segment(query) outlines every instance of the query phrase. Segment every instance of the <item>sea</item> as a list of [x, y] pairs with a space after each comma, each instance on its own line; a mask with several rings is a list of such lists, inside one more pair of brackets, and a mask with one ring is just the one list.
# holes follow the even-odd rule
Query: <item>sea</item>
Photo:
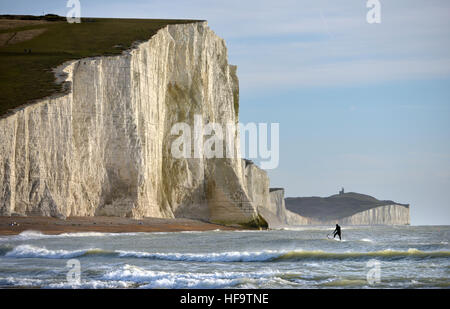
[[277, 230], [247, 231], [228, 231], [129, 233], [71, 233], [56, 235], [47, 235], [34, 231], [26, 231], [16, 236], [0, 236], [0, 288], [79, 288], [86, 289], [105, 288], [160, 289], [189, 288], [236, 289], [283, 288], [304, 289], [357, 288], [450, 288], [450, 226], [360, 226], [342, 227], [343, 240], [329, 239], [334, 227], [318, 227], [295, 227]]

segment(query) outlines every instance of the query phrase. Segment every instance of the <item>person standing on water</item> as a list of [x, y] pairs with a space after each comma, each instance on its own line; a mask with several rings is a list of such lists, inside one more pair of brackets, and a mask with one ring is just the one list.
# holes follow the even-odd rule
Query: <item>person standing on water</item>
[[333, 240], [337, 234], [338, 235], [340, 240], [342, 240], [341, 237], [341, 227], [337, 224], [336, 223], [336, 227], [333, 233]]

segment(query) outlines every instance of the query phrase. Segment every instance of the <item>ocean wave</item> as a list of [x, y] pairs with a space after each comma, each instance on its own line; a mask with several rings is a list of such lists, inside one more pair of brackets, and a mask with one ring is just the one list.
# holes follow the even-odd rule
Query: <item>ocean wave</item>
[[21, 287], [19, 286], [27, 287], [40, 287], [42, 286], [44, 281], [40, 279], [32, 278], [21, 278], [13, 277], [9, 276], [11, 277], [0, 278], [0, 287], [11, 286]]
[[347, 259], [358, 260], [403, 258], [439, 258], [450, 257], [450, 251], [422, 251], [412, 248], [406, 251], [387, 250], [367, 252], [335, 252], [313, 251], [296, 250], [292, 251], [285, 251], [269, 250], [254, 252], [230, 252], [195, 254], [193, 253], [154, 253], [126, 251], [117, 251], [120, 257], [126, 257], [145, 258], [159, 260], [196, 262], [269, 262], [290, 261], [313, 260], [343, 260]]
[[362, 252], [334, 252], [298, 250], [269, 250], [250, 252], [245, 251], [206, 253], [159, 253], [132, 251], [123, 251], [121, 250], [111, 251], [95, 248], [72, 250], [66, 250], [62, 249], [54, 250], [27, 245], [20, 245], [9, 251], [3, 250], [5, 257], [14, 258], [34, 258], [63, 259], [95, 255], [102, 256], [111, 256], [121, 258], [141, 258], [157, 260], [194, 262], [269, 262], [292, 261], [312, 260], [316, 261], [321, 260], [357, 260], [380, 259], [425, 258], [446, 258], [450, 257], [450, 251], [422, 251], [417, 249], [411, 248], [406, 251], [401, 251], [388, 249], [380, 251]]
[[61, 249], [55, 250], [51, 250], [44, 248], [37, 247], [30, 245], [20, 245], [9, 251], [5, 253], [5, 257], [14, 258], [35, 258], [58, 259], [65, 259], [79, 257], [88, 255], [106, 253], [104, 250], [91, 248], [87, 249], [75, 250], [65, 250]]
[[123, 282], [132, 282], [138, 284], [140, 288], [216, 288], [235, 287], [250, 280], [268, 279], [285, 275], [275, 270], [263, 270], [255, 272], [223, 272], [201, 273], [177, 272], [156, 271], [144, 269], [139, 267], [127, 264], [116, 270], [112, 270], [103, 276], [101, 280], [113, 280]]
[[[45, 278], [39, 279], [11, 277], [0, 278], [0, 287], [12, 286], [19, 287], [58, 288], [82, 288], [86, 289], [107, 288], [189, 288], [193, 289], [202, 288], [222, 288], [239, 287], [250, 282], [257, 282], [260, 284], [280, 280], [284, 276], [289, 276], [289, 273], [282, 273], [276, 270], [269, 269], [250, 272], [228, 271], [220, 272], [221, 271], [206, 273], [202, 272], [198, 273], [162, 271], [157, 271], [145, 269], [132, 265], [125, 264], [118, 268], [108, 270], [102, 275], [94, 279], [82, 280], [78, 283], [74, 283], [63, 280]], [[293, 278], [298, 275], [290, 274]]]
[[158, 260], [181, 261], [204, 262], [262, 262], [272, 260], [280, 255], [280, 251], [270, 250], [265, 251], [253, 252], [232, 252], [210, 253], [151, 253], [145, 252], [123, 251], [117, 251], [120, 257], [130, 257], [154, 259]]
[[42, 286], [45, 288], [56, 289], [101, 289], [122, 288], [126, 288], [133, 287], [133, 284], [129, 282], [119, 281], [113, 281], [91, 280], [81, 280], [80, 283], [71, 283], [66, 281], [54, 283], [47, 284]]
[[[320, 225], [301, 225], [297, 226], [293, 225], [295, 226], [283, 226], [276, 228], [272, 229], [275, 230], [296, 231], [334, 231], [335, 227], [326, 226]], [[351, 226], [346, 226], [344, 230], [366, 230], [372, 226], [363, 226], [353, 225]]]
[[326, 281], [325, 283], [319, 284], [319, 286], [330, 287], [363, 287], [368, 285], [368, 284], [367, 280], [355, 279], [340, 279], [336, 280]]
[[22, 241], [42, 239], [61, 238], [94, 237], [129, 236], [135, 236], [139, 234], [139, 232], [131, 233], [113, 233], [91, 232], [76, 232], [72, 233], [50, 234], [44, 234], [38, 231], [26, 230], [17, 235], [0, 237], [0, 241]]
[[10, 236], [1, 236], [0, 238], [0, 242], [4, 242], [28, 240], [34, 240], [39, 239], [50, 238], [56, 235], [49, 235], [40, 233], [42, 232], [28, 230], [24, 231], [19, 234]]
[[114, 237], [135, 236], [148, 234], [153, 235], [163, 235], [179, 233], [182, 234], [184, 233], [189, 234], [199, 234], [209, 232], [223, 232], [223, 230], [217, 229], [216, 230], [206, 231], [191, 231], [169, 232], [136, 232], [118, 233], [96, 232], [75, 232], [71, 233], [51, 234], [45, 234], [41, 232], [37, 231], [29, 230], [24, 231], [19, 234], [10, 236], [0, 236], [0, 242], [22, 241], [44, 239], [72, 238], [97, 237]]
[[1, 256], [5, 255], [8, 252], [14, 249], [14, 246], [10, 245], [11, 244], [8, 244], [4, 245], [0, 245], [0, 256]]
[[320, 260], [340, 260], [353, 259], [351, 260], [359, 259], [363, 260], [368, 259], [374, 259], [378, 258], [381, 259], [404, 258], [446, 258], [450, 257], [450, 251], [421, 251], [414, 248], [411, 248], [406, 251], [401, 251], [388, 249], [379, 251], [363, 252], [335, 252], [313, 251], [291, 251], [282, 255], [275, 259], [276, 261], [285, 260], [303, 260], [307, 259]]
[[322, 226], [291, 226], [287, 227], [288, 226], [284, 227], [274, 228], [274, 230], [287, 231], [333, 231], [334, 229], [334, 228]]
[[132, 282], [110, 280], [106, 281], [98, 280], [82, 280], [78, 283], [72, 283], [67, 281], [63, 281], [55, 282], [55, 280], [28, 278], [7, 277], [5, 278], [0, 278], [0, 287], [26, 287], [54, 289], [97, 289], [120, 288], [126, 288], [133, 287], [134, 283]]

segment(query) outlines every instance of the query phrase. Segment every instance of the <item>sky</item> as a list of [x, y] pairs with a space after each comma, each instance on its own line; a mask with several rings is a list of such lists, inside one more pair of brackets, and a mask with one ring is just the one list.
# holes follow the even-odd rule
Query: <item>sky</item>
[[[365, 0], [278, 0], [215, 1], [211, 0], [168, 0], [91, 1], [81, 0], [81, 16], [86, 17], [158, 18], [183, 18], [207, 20], [214, 32], [226, 40], [230, 63], [237, 65], [240, 84], [240, 122], [276, 122], [280, 124], [280, 163], [278, 168], [268, 171], [272, 187], [284, 187], [287, 196], [327, 196], [337, 193], [342, 186], [347, 191], [369, 194], [379, 199], [387, 199], [411, 205], [411, 223], [415, 225], [450, 225], [450, 0], [381, 0], [381, 23], [369, 24], [366, 20], [368, 9]], [[64, 0], [42, 1], [0, 0], [0, 14], [41, 14], [54, 13], [65, 16], [69, 10]]]

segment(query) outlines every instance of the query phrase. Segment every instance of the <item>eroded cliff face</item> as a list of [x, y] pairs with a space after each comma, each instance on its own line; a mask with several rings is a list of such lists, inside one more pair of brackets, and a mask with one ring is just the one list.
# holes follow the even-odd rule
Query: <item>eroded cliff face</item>
[[360, 212], [348, 217], [341, 218], [334, 220], [320, 220], [316, 218], [305, 217], [288, 210], [288, 214], [287, 221], [288, 225], [327, 225], [334, 226], [336, 223], [344, 225], [410, 225], [410, 217], [409, 208], [402, 205], [387, 205], [373, 208]]
[[270, 201], [264, 208], [259, 210], [261, 214], [266, 220], [270, 228], [280, 228], [291, 225], [297, 226], [306, 225], [327, 225], [334, 226], [336, 223], [344, 225], [410, 225], [410, 217], [409, 206], [395, 204], [376, 207], [363, 211], [357, 213], [351, 216], [341, 218], [334, 220], [321, 220], [317, 218], [302, 216], [294, 212], [289, 210], [285, 207], [284, 190], [280, 188], [272, 188], [270, 191]]
[[[352, 215], [342, 215], [342, 210], [340, 211], [341, 215], [334, 217], [337, 219], [327, 219], [323, 214], [325, 209], [330, 206], [326, 204], [319, 204], [315, 201], [310, 202], [309, 207], [313, 207], [316, 214], [315, 216], [307, 216], [299, 214], [286, 208], [284, 196], [284, 189], [270, 189], [270, 194], [271, 202], [268, 208], [261, 212], [268, 218], [269, 226], [275, 228], [290, 225], [335, 225], [336, 223], [344, 225], [410, 225], [410, 210], [409, 205], [397, 204], [393, 203], [388, 205], [374, 207], [366, 210], [357, 212]], [[349, 206], [344, 204], [332, 204], [332, 207], [339, 208]], [[360, 194], [360, 196], [365, 196]]]
[[82, 59], [64, 66], [65, 80], [71, 87], [68, 93], [59, 97], [47, 98], [19, 110], [0, 121], [0, 215], [20, 214], [62, 217], [100, 215], [138, 217], [188, 217], [224, 223], [250, 223], [259, 221], [258, 203], [268, 197], [260, 197], [247, 187], [250, 182], [247, 176], [250, 172], [240, 158], [239, 147], [239, 131], [235, 132], [231, 144], [236, 157], [228, 159], [206, 158], [176, 159], [171, 154], [172, 141], [177, 137], [169, 134], [174, 123], [183, 122], [193, 128], [195, 115], [200, 115], [204, 124], [214, 122], [223, 125], [238, 122], [239, 91], [236, 67], [228, 65], [226, 43], [211, 31], [205, 22], [191, 24], [170, 25], [162, 29], [148, 41], [119, 56]]
[[387, 205], [375, 208], [374, 208], [361, 212], [349, 217], [343, 218], [339, 221], [343, 224], [350, 225], [410, 225], [410, 215], [409, 208], [402, 205]]
[[267, 222], [270, 228], [279, 228], [288, 225], [289, 223], [288, 219], [289, 213], [285, 206], [284, 197], [284, 189], [280, 188], [270, 188], [269, 195], [270, 200], [266, 207], [261, 207], [259, 210], [261, 214]]

